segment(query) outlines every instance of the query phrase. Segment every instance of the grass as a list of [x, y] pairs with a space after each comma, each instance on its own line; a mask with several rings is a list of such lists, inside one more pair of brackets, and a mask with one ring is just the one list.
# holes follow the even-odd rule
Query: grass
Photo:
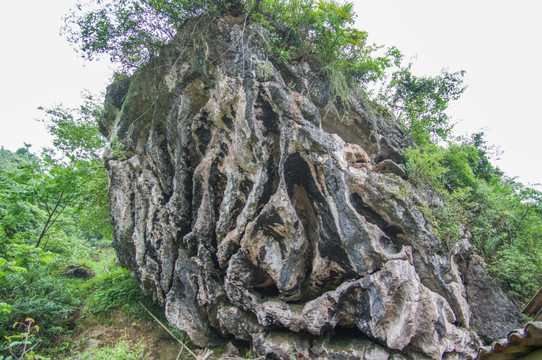
[[99, 348], [95, 347], [91, 347], [81, 352], [77, 352], [73, 355], [65, 359], [68, 360], [136, 360], [141, 359], [144, 351], [144, 344], [140, 342], [136, 343], [126, 340], [122, 340], [116, 344], [110, 347], [105, 347]]
[[[9, 302], [13, 304], [13, 311], [3, 319], [0, 337], [0, 360], [10, 359], [8, 349], [9, 343], [1, 339], [5, 335], [17, 336], [17, 331], [10, 328], [10, 324], [28, 316], [36, 319], [36, 323], [40, 328], [33, 338], [34, 352], [24, 358], [81, 360], [90, 359], [124, 360], [154, 358], [152, 359], [175, 359], [180, 349], [179, 344], [156, 323], [139, 304], [143, 303], [162, 323], [167, 324], [163, 310], [150, 299], [144, 296], [136, 280], [131, 277], [129, 271], [115, 264], [116, 256], [114, 250], [104, 243], [90, 245], [82, 243], [73, 242], [69, 249], [57, 248], [55, 242], [51, 241], [48, 246], [58, 255], [47, 266], [29, 267], [28, 271], [13, 275], [21, 282], [9, 288], [10, 295]], [[60, 270], [69, 264], [87, 265], [96, 274], [87, 280], [70, 278], [60, 275]], [[187, 342], [186, 334], [172, 329], [173, 334], [182, 341]], [[7, 316], [14, 317], [11, 321]]]

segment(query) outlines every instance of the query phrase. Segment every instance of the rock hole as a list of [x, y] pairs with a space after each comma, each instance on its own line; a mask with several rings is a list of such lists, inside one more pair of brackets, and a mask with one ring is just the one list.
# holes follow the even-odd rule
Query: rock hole
[[271, 298], [278, 297], [280, 294], [278, 287], [274, 283], [270, 285], [263, 287], [255, 287], [256, 292], [264, 298], [268, 299]]
[[266, 271], [250, 262], [251, 261], [246, 261], [245, 264], [250, 275], [247, 279], [248, 280], [246, 285], [253, 288], [255, 292], [264, 298], [278, 297], [280, 293], [278, 288], [272, 278], [268, 275]]
[[205, 154], [206, 149], [211, 139], [212, 135], [211, 131], [206, 128], [207, 127], [201, 126], [195, 130], [195, 133], [200, 142], [198, 146], [198, 148], [201, 153], [201, 154]]
[[225, 190], [227, 183], [227, 178], [218, 168], [218, 160], [212, 164], [209, 177], [209, 183], [210, 191], [214, 199], [213, 203], [215, 218], [218, 219], [221, 205], [223, 200]]
[[226, 127], [230, 130], [234, 129], [233, 128], [233, 121], [228, 116], [224, 115], [222, 118], [222, 121]]
[[159, 260], [158, 253], [158, 252], [153, 243], [148, 237], [146, 232], [144, 233], [145, 251], [145, 257], [148, 257], [154, 261], [158, 263], [159, 263], [158, 258]]
[[201, 153], [201, 154], [205, 154], [208, 145], [212, 137], [212, 133], [206, 126], [208, 119], [209, 115], [207, 111], [203, 111], [200, 116], [197, 122], [200, 126], [196, 128], [194, 132], [196, 136], [197, 140], [199, 140], [198, 149]]
[[366, 334], [365, 334], [356, 327], [354, 326], [350, 327], [337, 325], [334, 330], [331, 338], [330, 339], [330, 344], [339, 344], [344, 341], [346, 346], [352, 339], [369, 339]]
[[278, 135], [280, 133], [279, 124], [279, 116], [274, 111], [271, 105], [262, 96], [261, 91], [257, 97], [255, 105], [255, 115], [257, 120], [262, 122], [264, 126], [265, 130], [263, 135], [267, 136], [270, 134]]
[[231, 338], [230, 343], [238, 350], [239, 354], [247, 354], [250, 350], [251, 345], [250, 342], [234, 338]]
[[269, 201], [272, 195], [277, 191], [279, 184], [280, 180], [279, 173], [279, 168], [277, 163], [277, 159], [272, 153], [268, 161], [266, 171], [268, 178], [263, 187], [262, 194], [258, 203], [256, 213], [259, 213], [263, 208]]
[[[194, 191], [193, 170], [186, 158], [181, 158], [179, 164], [180, 171], [178, 171], [174, 176], [174, 180], [177, 184], [176, 186], [178, 195], [172, 197], [168, 204], [168, 213], [170, 217], [180, 229], [178, 231], [177, 236], [177, 240], [180, 240], [192, 230], [192, 214], [194, 195]], [[181, 211], [177, 210], [179, 209], [184, 209]]]
[[245, 202], [239, 199], [236, 199], [234, 204], [232, 208], [230, 210], [228, 222], [228, 226], [227, 231], [229, 232], [234, 230], [237, 226], [237, 219], [243, 209], [245, 205]]

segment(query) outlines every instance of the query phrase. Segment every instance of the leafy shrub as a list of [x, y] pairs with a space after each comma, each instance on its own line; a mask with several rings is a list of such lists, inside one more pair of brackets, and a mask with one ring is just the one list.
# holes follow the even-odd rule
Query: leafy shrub
[[58, 275], [58, 258], [53, 254], [30, 246], [11, 243], [6, 255], [8, 267], [1, 267], [0, 282], [4, 290], [0, 296], [0, 301], [8, 305], [8, 309], [0, 318], [0, 337], [11, 333], [11, 325], [15, 322], [28, 317], [35, 319], [42, 329], [41, 333], [47, 336], [57, 333], [62, 330], [62, 326], [72, 311], [80, 305], [78, 280], [69, 280]]
[[[6, 359], [0, 354], [0, 359], [12, 360], [15, 359], [20, 360], [32, 358], [37, 359], [34, 349], [41, 343], [36, 337], [36, 335], [39, 331], [39, 327], [32, 318], [26, 318], [24, 322], [18, 322], [13, 325], [13, 327], [17, 332], [14, 334], [4, 338], [8, 341], [4, 345], [0, 346], [0, 352], [6, 352], [10, 354]], [[47, 360], [46, 358], [40, 357], [41, 360]]]
[[211, 13], [216, 13], [224, 8], [222, 0], [181, 0], [175, 1], [153, 0], [108, 0], [96, 2], [99, 7], [89, 6], [90, 11], [81, 13], [82, 5], [78, 6], [79, 11], [74, 11], [65, 18], [66, 25], [63, 31], [69, 41], [75, 44], [82, 51], [83, 57], [90, 60], [102, 54], [108, 54], [112, 61], [122, 63], [124, 70], [133, 69], [157, 54], [164, 44], [172, 39], [177, 29], [188, 19], [204, 12]]
[[143, 293], [136, 280], [131, 277], [129, 271], [120, 267], [116, 267], [108, 274], [103, 277], [96, 285], [94, 290], [87, 300], [85, 312], [88, 316], [100, 316], [104, 317], [109, 315], [112, 310], [118, 308], [123, 308], [133, 313], [142, 314], [138, 301], [148, 302]]
[[449, 102], [453, 100], [457, 100], [466, 88], [463, 84], [464, 71], [460, 71], [451, 73], [443, 69], [440, 75], [434, 76], [417, 76], [411, 73], [411, 64], [392, 73], [392, 78], [384, 92], [379, 95], [379, 99], [395, 112], [398, 121], [407, 127], [417, 144], [423, 144], [447, 139], [453, 127], [446, 112]]
[[463, 139], [458, 142], [449, 142], [446, 147], [430, 144], [407, 150], [405, 154], [407, 169], [412, 182], [423, 185], [430, 184], [440, 195], [444, 201], [444, 206], [426, 210], [442, 240], [450, 247], [461, 239], [468, 238], [487, 262], [490, 275], [508, 289], [510, 293], [520, 302], [526, 302], [542, 285], [542, 193], [524, 186], [504, 176], [500, 170], [492, 166], [489, 160], [489, 149], [485, 144], [482, 134], [475, 134], [469, 139]]
[[351, 84], [361, 81], [373, 81], [384, 76], [385, 70], [400, 61], [401, 55], [394, 47], [381, 56], [372, 56], [382, 48], [366, 44], [367, 33], [353, 28], [355, 17], [352, 3], [347, 2], [343, 4], [332, 0], [266, 0], [212, 1], [208, 0], [188, 1], [120, 0], [122, 1], [101, 1], [99, 7], [80, 7], [66, 18], [65, 32], [69, 41], [76, 45], [86, 58], [91, 59], [104, 53], [109, 55], [113, 62], [120, 64], [126, 72], [131, 72], [140, 65], [159, 53], [159, 50], [173, 38], [177, 30], [188, 20], [204, 13], [213, 16], [218, 16], [230, 13], [252, 15], [247, 21], [258, 21], [271, 30], [270, 54], [277, 61], [287, 61], [293, 58], [302, 58], [315, 63], [315, 69], [331, 66], [344, 74]]

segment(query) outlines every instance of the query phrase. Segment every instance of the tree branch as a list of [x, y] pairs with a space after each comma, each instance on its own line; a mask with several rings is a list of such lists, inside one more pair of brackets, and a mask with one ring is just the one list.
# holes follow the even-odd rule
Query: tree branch
[[[52, 223], [51, 222], [55, 213], [60, 205], [61, 202], [64, 195], [64, 191], [62, 191], [59, 196], [56, 203], [54, 208], [52, 211], [48, 211], [49, 215], [47, 220], [41, 232], [35, 247], [38, 248], [40, 245], [43, 238], [46, 234], [50, 227], [55, 222], [58, 217], [58, 215]], [[65, 210], [66, 204], [62, 210], [63, 212], [64, 208]]]

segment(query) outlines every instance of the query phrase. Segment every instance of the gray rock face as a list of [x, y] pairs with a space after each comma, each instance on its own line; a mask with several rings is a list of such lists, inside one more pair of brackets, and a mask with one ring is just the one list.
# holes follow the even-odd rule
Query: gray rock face
[[[406, 173], [400, 155], [407, 141], [393, 120], [371, 116], [361, 101], [351, 96], [348, 108], [332, 108], [330, 86], [305, 63], [297, 62], [279, 66], [266, 59], [266, 31], [258, 25], [243, 26], [243, 18], [225, 17], [214, 21], [202, 18], [186, 24], [175, 41], [156, 58], [130, 78], [109, 86], [106, 102], [106, 116], [100, 127], [112, 143], [105, 156], [109, 171], [112, 220], [115, 228], [114, 245], [121, 264], [131, 270], [145, 291], [164, 306], [168, 321], [186, 332], [196, 346], [217, 345], [227, 337], [249, 342], [254, 355], [283, 359], [294, 357], [309, 359], [464, 359], [473, 354], [480, 337], [473, 329], [482, 328], [483, 317], [474, 317], [468, 294], [480, 291], [475, 283], [463, 284], [469, 274], [462, 274], [455, 259], [432, 232], [422, 210], [425, 198], [405, 181]], [[495, 333], [517, 327], [515, 312], [508, 308]], [[494, 301], [495, 294], [484, 291], [485, 301]], [[463, 259], [462, 268], [468, 273], [468, 260]], [[341, 113], [342, 122], [333, 115]]]

